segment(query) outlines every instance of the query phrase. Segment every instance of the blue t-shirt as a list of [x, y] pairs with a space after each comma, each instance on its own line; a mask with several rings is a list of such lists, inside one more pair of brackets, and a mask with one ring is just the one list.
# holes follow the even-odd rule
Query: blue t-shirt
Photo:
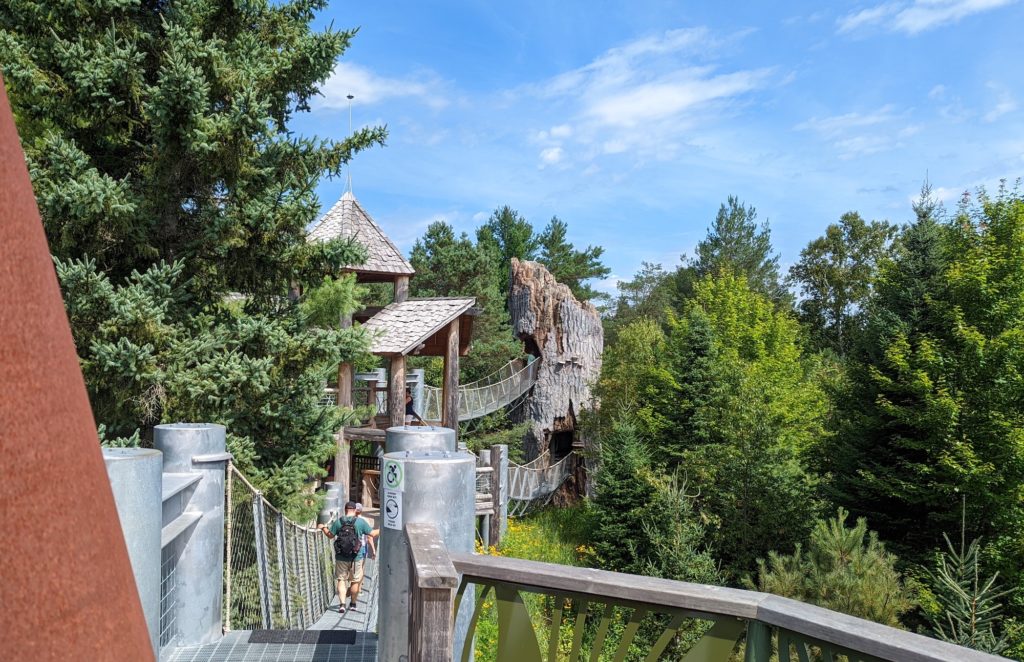
[[335, 537], [340, 533], [343, 522], [351, 522], [355, 519], [355, 531], [363, 543], [355, 559], [344, 558], [336, 554], [336, 561], [346, 561], [359, 560], [365, 557], [367, 548], [366, 537], [372, 532], [372, 528], [368, 522], [360, 517], [356, 516], [343, 516], [332, 523], [329, 530]]

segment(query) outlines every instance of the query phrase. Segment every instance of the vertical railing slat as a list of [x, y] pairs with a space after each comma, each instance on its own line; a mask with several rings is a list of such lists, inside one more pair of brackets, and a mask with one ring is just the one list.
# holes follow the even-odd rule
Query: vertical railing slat
[[262, 624], [264, 629], [271, 629], [270, 599], [270, 590], [268, 574], [265, 528], [265, 522], [263, 514], [263, 501], [261, 496], [258, 492], [253, 499], [254, 533], [257, 561], [258, 584], [260, 597]]

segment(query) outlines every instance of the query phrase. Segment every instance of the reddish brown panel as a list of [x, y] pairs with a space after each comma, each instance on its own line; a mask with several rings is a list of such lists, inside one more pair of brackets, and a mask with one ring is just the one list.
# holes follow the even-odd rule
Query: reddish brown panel
[[152, 660], [152, 651], [99, 445], [95, 426], [53, 266], [6, 94], [0, 91], [0, 355], [0, 556], [0, 660]]

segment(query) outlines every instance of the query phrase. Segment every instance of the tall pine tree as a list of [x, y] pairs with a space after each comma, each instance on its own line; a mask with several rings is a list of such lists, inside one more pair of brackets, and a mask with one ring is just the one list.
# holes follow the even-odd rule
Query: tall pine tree
[[[357, 151], [383, 142], [384, 129], [365, 129], [340, 142], [296, 137], [288, 128], [295, 113], [306, 111], [355, 31], [311, 31], [310, 24], [327, 0], [227, 3], [215, 0], [88, 2], [55, 4], [39, 0], [11, 0], [0, 5], [0, 60], [52, 252], [56, 258], [74, 335], [97, 419], [114, 436], [141, 430], [143, 440], [155, 423], [176, 420], [206, 420], [228, 424], [231, 449], [250, 475], [280, 503], [303, 515], [313, 507], [302, 494], [303, 482], [331, 452], [332, 434], [343, 418], [316, 405], [324, 379], [341, 358], [354, 359], [365, 345], [358, 332], [315, 328], [286, 296], [291, 283], [319, 285], [325, 276], [338, 278], [341, 265], [362, 261], [364, 250], [348, 242], [307, 245], [304, 232], [320, 208], [313, 190], [322, 174], [336, 174]], [[338, 289], [342, 308], [353, 306], [350, 282]]]

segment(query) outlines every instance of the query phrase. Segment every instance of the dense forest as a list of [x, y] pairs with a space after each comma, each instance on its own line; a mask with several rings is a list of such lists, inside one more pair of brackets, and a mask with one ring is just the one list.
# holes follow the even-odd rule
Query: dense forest
[[[412, 247], [412, 296], [472, 295], [483, 310], [462, 379], [479, 378], [524, 351], [510, 331], [506, 300], [510, 258], [537, 259], [578, 296], [603, 309], [607, 339], [598, 408], [583, 426], [600, 455], [593, 500], [577, 506], [578, 551], [572, 561], [628, 572], [769, 591], [1024, 660], [1024, 192], [1012, 185], [966, 195], [953, 210], [936, 204], [926, 184], [904, 220], [868, 222], [855, 212], [843, 214], [804, 249], [788, 273], [782, 273], [767, 224], [759, 224], [754, 207], [730, 196], [713, 219], [680, 219], [710, 228], [691, 256], [674, 265], [646, 264], [612, 296], [592, 289], [607, 273], [600, 247], [577, 248], [568, 239], [568, 224], [554, 217], [540, 231], [510, 206], [500, 206], [472, 237], [439, 220]], [[160, 13], [147, 3], [77, 3], [52, 13], [41, 0], [13, 0], [0, 7], [0, 63], [24, 147], [101, 437], [108, 444], [145, 444], [155, 424], [179, 419], [225, 423], [236, 462], [273, 500], [297, 518], [316, 512], [303, 489], [333, 452], [333, 432], [355, 415], [318, 405], [324, 383], [340, 361], [368, 364], [367, 340], [358, 328], [338, 328], [338, 318], [377, 296], [341, 272], [365, 253], [356, 243], [308, 244], [304, 233], [321, 208], [313, 190], [321, 177], [337, 175], [360, 150], [384, 145], [386, 128], [367, 128], [339, 141], [295, 137], [288, 125], [296, 113], [305, 112], [355, 32], [309, 29], [322, 0], [243, 4], [179, 3]], [[497, 416], [483, 432], [509, 427]]]

